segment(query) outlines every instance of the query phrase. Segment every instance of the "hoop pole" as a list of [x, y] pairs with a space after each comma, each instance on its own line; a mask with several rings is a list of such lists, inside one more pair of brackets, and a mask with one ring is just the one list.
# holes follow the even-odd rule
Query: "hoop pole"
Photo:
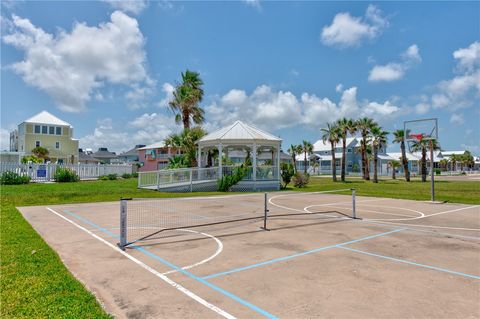
[[264, 224], [261, 228], [265, 230], [270, 230], [267, 227], [268, 210], [268, 200], [267, 202], [268, 194], [266, 193], [264, 193]]
[[356, 190], [354, 189], [352, 189], [352, 209], [353, 219], [354, 219], [358, 218], [356, 216]]
[[431, 178], [431, 201], [434, 202], [435, 200], [435, 196], [434, 177], [434, 167], [433, 148], [433, 140], [430, 140], [430, 148], [431, 166], [430, 170]]

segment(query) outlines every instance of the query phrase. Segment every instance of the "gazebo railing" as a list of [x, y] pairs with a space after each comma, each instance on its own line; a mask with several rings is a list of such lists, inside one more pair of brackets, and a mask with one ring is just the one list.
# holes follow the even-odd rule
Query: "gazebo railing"
[[[191, 185], [204, 182], [209, 182], [218, 180], [220, 178], [219, 167], [211, 167], [207, 168], [191, 168], [171, 169], [143, 172], [139, 172], [138, 181], [138, 188], [155, 188], [159, 189], [179, 185]], [[261, 181], [278, 180], [278, 171], [277, 166], [263, 165], [256, 168], [256, 180]], [[245, 181], [254, 181], [253, 167], [248, 167], [246, 175], [242, 180]], [[231, 175], [233, 172], [236, 166], [222, 166], [222, 175]]]

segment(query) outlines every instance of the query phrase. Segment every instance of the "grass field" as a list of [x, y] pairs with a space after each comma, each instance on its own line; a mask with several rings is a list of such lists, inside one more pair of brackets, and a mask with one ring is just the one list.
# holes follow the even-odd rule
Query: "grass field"
[[[136, 189], [137, 180], [97, 181], [64, 184], [37, 184], [6, 186], [1, 186], [1, 214], [0, 218], [1, 230], [0, 236], [1, 256], [0, 317], [5, 318], [51, 318], [109, 318], [97, 302], [94, 296], [83, 287], [64, 266], [59, 257], [43, 240], [23, 218], [15, 207], [20, 206], [89, 202], [108, 201], [117, 200], [121, 197], [158, 197], [189, 196], [193, 194], [169, 194]], [[382, 180], [377, 184], [356, 179], [351, 179], [345, 183], [333, 183], [329, 178], [312, 178], [309, 186], [301, 191], [318, 191], [345, 188], [356, 188], [358, 195], [423, 200], [430, 200], [430, 184], [417, 181], [409, 183], [399, 180]], [[436, 185], [438, 200], [459, 203], [480, 204], [480, 182], [438, 181]], [[199, 196], [219, 193], [193, 193]]]

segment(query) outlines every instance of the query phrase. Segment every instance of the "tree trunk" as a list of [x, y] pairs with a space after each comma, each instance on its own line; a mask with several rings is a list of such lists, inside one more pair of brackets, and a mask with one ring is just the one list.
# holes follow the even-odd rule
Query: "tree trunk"
[[184, 129], [189, 129], [190, 127], [190, 120], [188, 112], [183, 111], [182, 118]]
[[334, 143], [331, 142], [332, 159], [331, 163], [332, 169], [332, 178], [335, 183], [337, 181], [336, 174], [336, 168], [335, 151], [335, 147]]
[[361, 143], [361, 153], [362, 169], [362, 173], [363, 175], [362, 177], [365, 181], [366, 177], [366, 142], [364, 138]]
[[295, 153], [294, 155], [293, 153], [292, 157], [294, 169], [295, 174], [297, 172], [296, 163]]
[[403, 140], [400, 145], [401, 146], [402, 158], [402, 163], [404, 171], [405, 178], [407, 182], [410, 182], [410, 174], [408, 166], [408, 160], [406, 156], [405, 144]]
[[374, 144], [373, 146], [374, 160], [374, 172], [373, 181], [374, 183], [378, 183], [378, 171], [377, 167], [378, 159], [377, 152], [377, 148]]
[[344, 135], [342, 140], [343, 144], [342, 151], [342, 155], [341, 172], [341, 181], [344, 182], [345, 182], [346, 168], [346, 135]]
[[308, 173], [307, 172], [307, 153], [305, 150], [304, 155], [304, 174]]
[[212, 167], [212, 155], [210, 150], [208, 150], [207, 157], [207, 167]]
[[396, 172], [394, 167], [392, 167], [392, 179], [395, 180], [396, 178]]
[[422, 182], [426, 182], [427, 167], [426, 162], [426, 148], [424, 147], [422, 147], [422, 161], [421, 166]]

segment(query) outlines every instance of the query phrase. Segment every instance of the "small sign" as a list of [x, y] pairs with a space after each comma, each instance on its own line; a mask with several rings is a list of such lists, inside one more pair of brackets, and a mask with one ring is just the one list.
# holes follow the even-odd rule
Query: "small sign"
[[39, 165], [38, 169], [37, 170], [37, 177], [46, 177], [46, 166], [44, 165]]

